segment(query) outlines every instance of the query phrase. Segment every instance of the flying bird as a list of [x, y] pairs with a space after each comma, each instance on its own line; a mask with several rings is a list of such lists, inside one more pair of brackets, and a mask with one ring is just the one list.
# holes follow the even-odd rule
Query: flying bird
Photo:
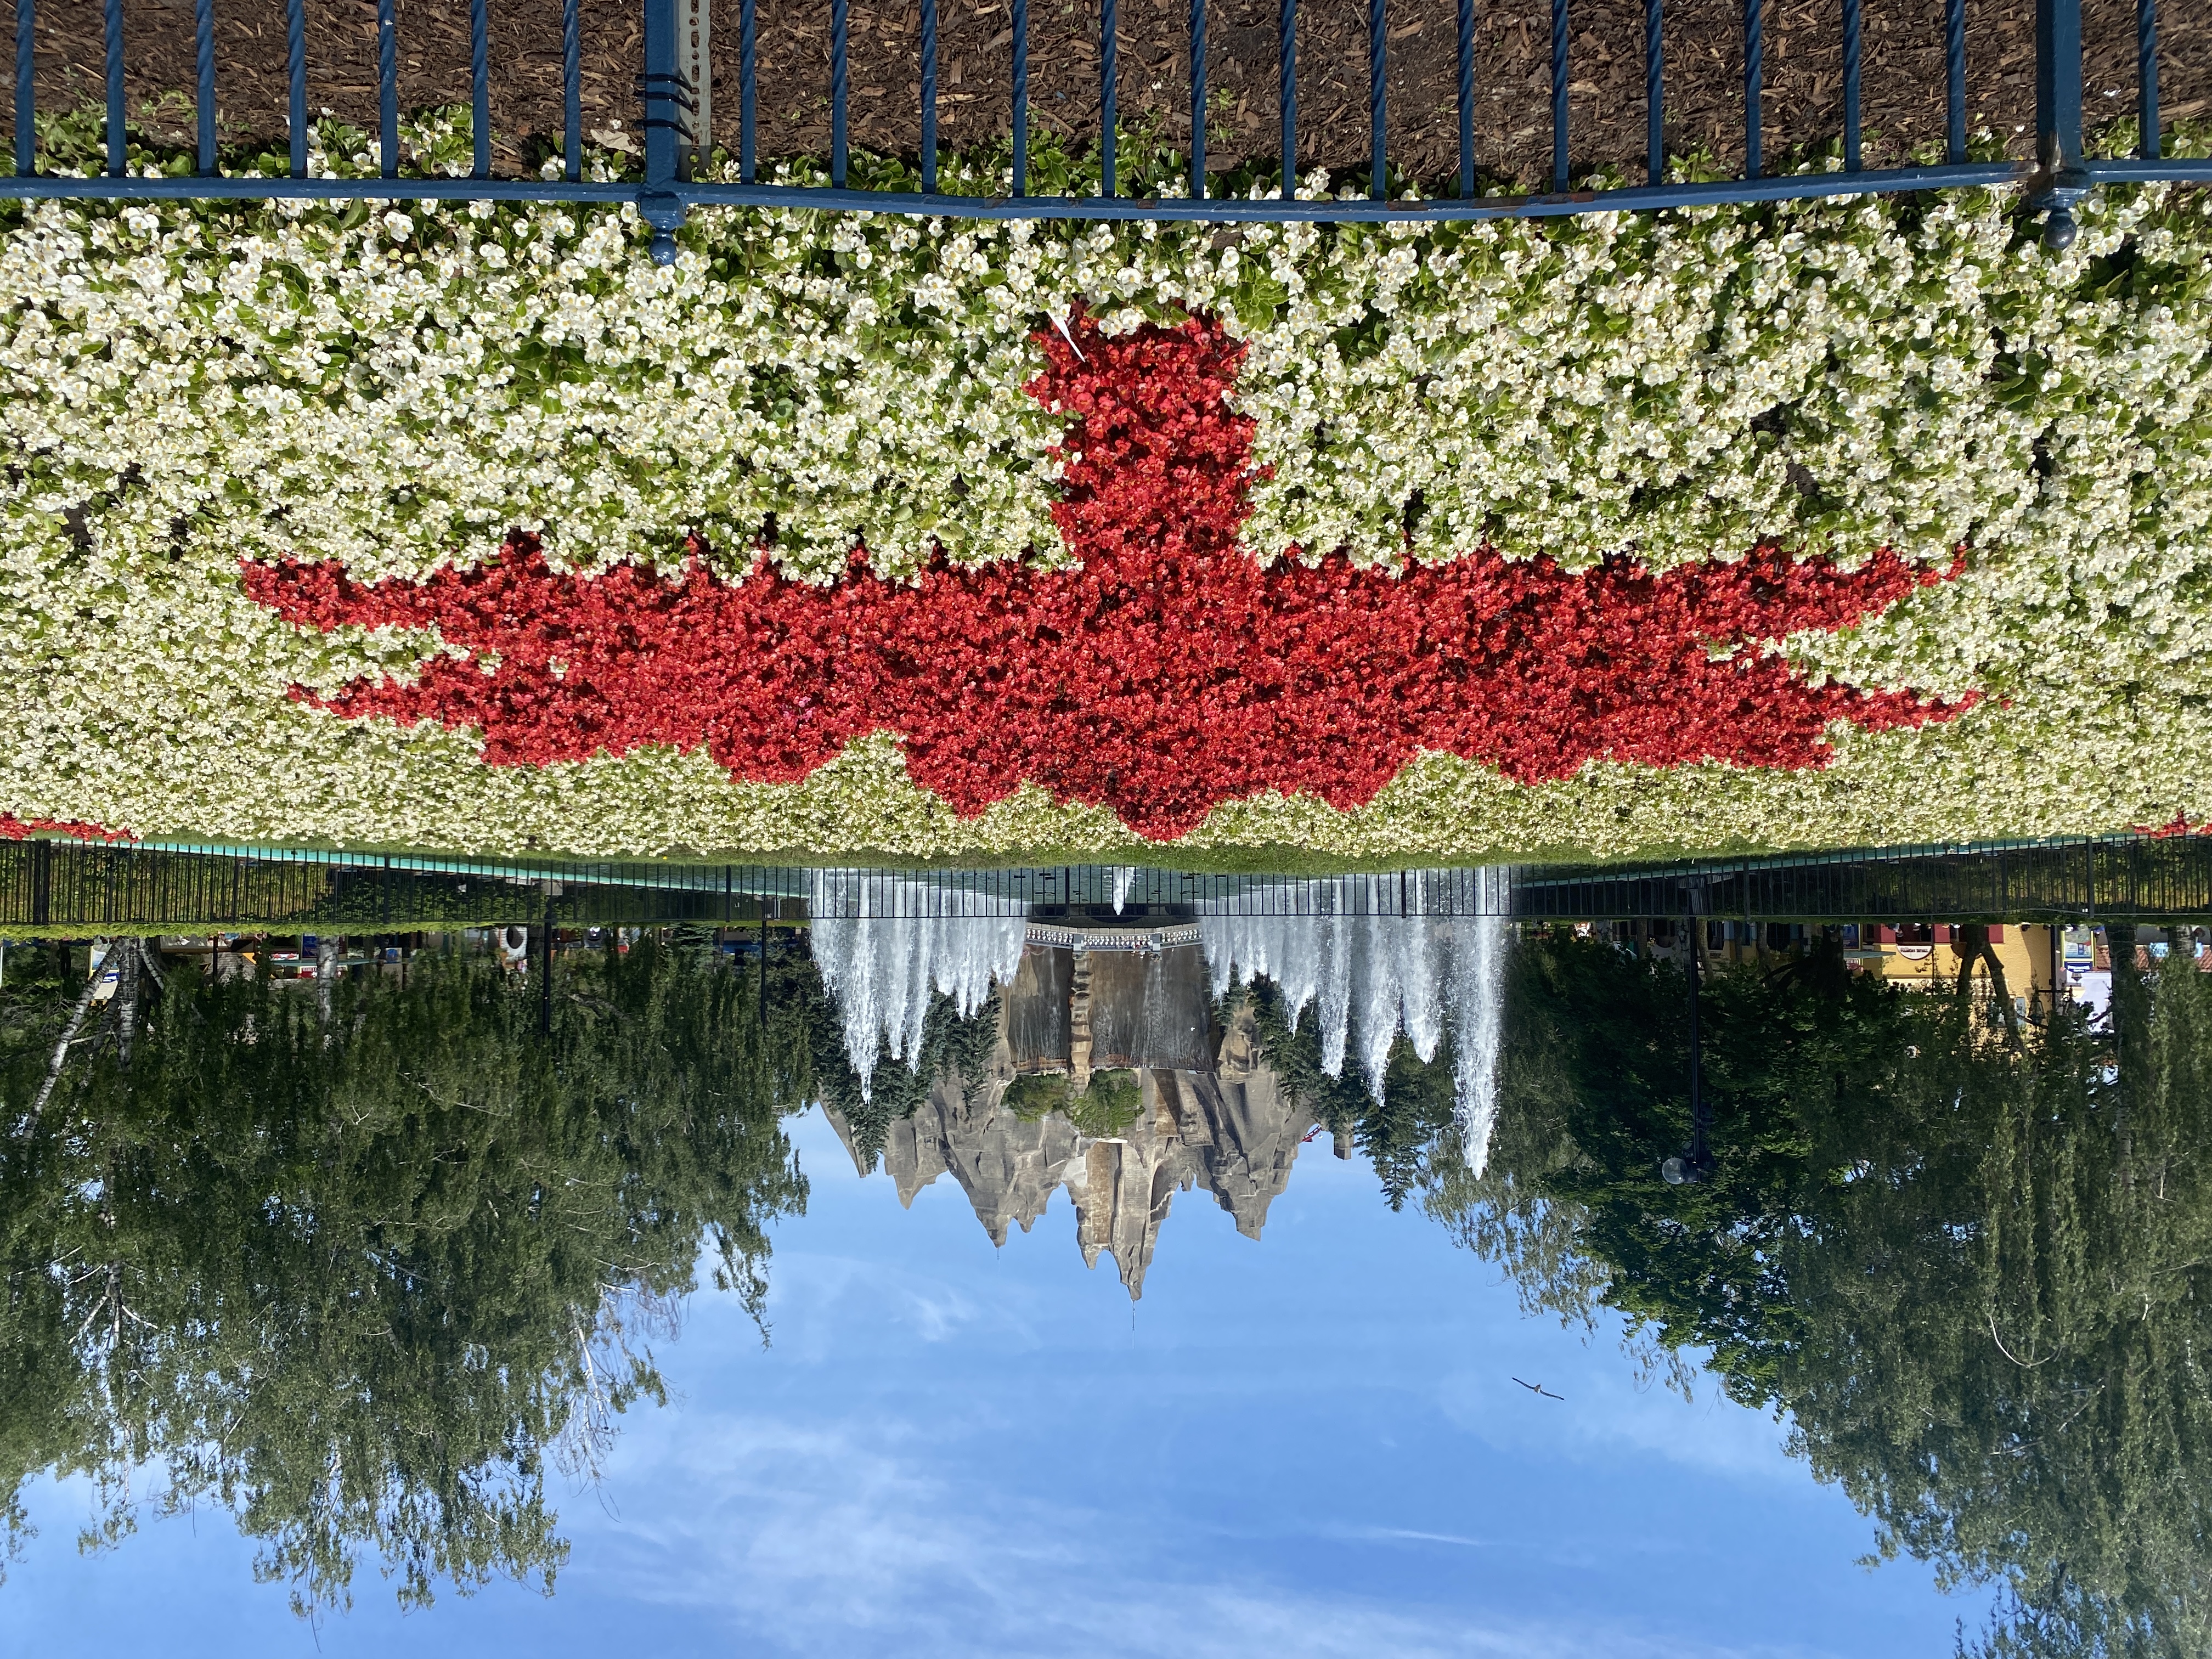
[[1530, 1382], [1515, 1376], [1510, 1379], [1521, 1386], [1542, 1397], [1564, 1401], [1564, 1396], [1548, 1391], [1539, 1382]]

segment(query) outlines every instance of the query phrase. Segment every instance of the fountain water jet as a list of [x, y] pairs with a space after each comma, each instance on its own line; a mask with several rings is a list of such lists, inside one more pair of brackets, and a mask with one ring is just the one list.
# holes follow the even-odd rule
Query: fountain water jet
[[1320, 1024], [1322, 1065], [1326, 1074], [1338, 1077], [1356, 1040], [1358, 1062], [1376, 1099], [1382, 1099], [1389, 1048], [1401, 1029], [1421, 1061], [1431, 1061], [1447, 1030], [1453, 1038], [1455, 1113], [1470, 1166], [1480, 1173], [1495, 1120], [1507, 926], [1498, 872], [1482, 875], [1483, 915], [1452, 914], [1443, 895], [1463, 890], [1449, 872], [1286, 882], [1200, 908], [1201, 939], [1217, 998], [1235, 984], [1263, 976], [1277, 985], [1295, 1029], [1310, 1004]]
[[872, 1099], [872, 1077], [882, 1051], [919, 1068], [925, 1019], [933, 990], [951, 997], [964, 1018], [986, 1003], [994, 980], [1010, 984], [1019, 967], [1024, 941], [1024, 915], [993, 896], [874, 872], [826, 870], [811, 872], [808, 896], [813, 956], [828, 995], [842, 1014], [848, 1055], [858, 1076], [863, 1101]]
[[1133, 866], [1120, 866], [1114, 870], [1113, 908], [1117, 916], [1123, 914], [1127, 900], [1138, 871]]

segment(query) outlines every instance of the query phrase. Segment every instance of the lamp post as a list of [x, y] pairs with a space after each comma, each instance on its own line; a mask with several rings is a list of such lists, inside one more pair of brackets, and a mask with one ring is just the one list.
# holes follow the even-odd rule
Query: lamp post
[[1697, 1184], [1709, 1180], [1717, 1165], [1711, 1150], [1711, 1109], [1703, 1086], [1700, 1017], [1699, 927], [1706, 908], [1706, 886], [1703, 876], [1685, 878], [1686, 939], [1687, 950], [1689, 1087], [1692, 1132], [1690, 1146], [1681, 1153], [1666, 1159], [1660, 1167], [1662, 1178], [1670, 1185]]
[[554, 964], [556, 920], [554, 896], [556, 884], [546, 880], [541, 884], [544, 898], [539, 992], [538, 1026], [541, 1037], [550, 1037], [552, 1031], [554, 1003], [552, 982]]

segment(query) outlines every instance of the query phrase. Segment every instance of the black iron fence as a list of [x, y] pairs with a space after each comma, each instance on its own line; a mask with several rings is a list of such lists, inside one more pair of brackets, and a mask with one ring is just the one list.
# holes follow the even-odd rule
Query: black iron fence
[[945, 871], [619, 863], [516, 863], [306, 851], [236, 851], [45, 840], [0, 843], [0, 930], [69, 936], [110, 931], [384, 932], [511, 924], [754, 927], [765, 919], [942, 920], [1011, 915], [1100, 923], [1117, 915], [1160, 921], [1228, 916], [1499, 916], [1529, 921], [1715, 917], [1796, 921], [2212, 920], [2212, 837], [2130, 837], [1971, 847], [1884, 849], [1638, 866], [1511, 866], [1418, 870], [1309, 878], [1086, 865]]
[[1516, 872], [1512, 898], [1515, 916], [1528, 920], [1661, 919], [1694, 914], [1735, 919], [1808, 921], [1986, 921], [2091, 922], [2115, 920], [2212, 920], [2212, 837], [2129, 837], [1942, 848], [1931, 848], [1686, 863], [1654, 868], [1522, 869]]
[[1506, 915], [1510, 880], [1503, 869], [1427, 870], [1309, 880], [1085, 865], [945, 871], [617, 863], [514, 863], [274, 849], [240, 851], [41, 840], [0, 844], [0, 927], [54, 933], [136, 930], [385, 931], [521, 924], [755, 926], [765, 914], [783, 919], [932, 920], [966, 917], [1244, 915]]
[[1280, 0], [1276, 34], [1284, 183], [1260, 198], [1209, 196], [1206, 153], [1208, 102], [1207, 0], [1190, 0], [1187, 55], [1191, 112], [1187, 198], [1126, 196], [1117, 160], [1117, 0], [1097, 0], [1100, 180], [1095, 195], [1031, 195], [1029, 19], [1026, 0], [1008, 0], [1012, 167], [1006, 196], [947, 193], [939, 183], [939, 0], [919, 0], [919, 191], [876, 191], [850, 185], [849, 0], [828, 0], [830, 120], [827, 185], [763, 181], [757, 167], [762, 110], [755, 0], [733, 0], [738, 32], [737, 179], [695, 177], [690, 158], [710, 147], [706, 113], [716, 93], [709, 55], [701, 50], [706, 0], [642, 0], [643, 72], [637, 87], [643, 134], [641, 179], [609, 184], [584, 178], [580, 0], [562, 0], [563, 167], [558, 178], [495, 176], [492, 166], [488, 21], [495, 0], [468, 0], [473, 164], [467, 179], [399, 176], [398, 22], [395, 0], [375, 0], [380, 179], [310, 177], [306, 0], [258, 0], [270, 29], [281, 28], [288, 46], [289, 166], [285, 176], [224, 173], [218, 160], [215, 0], [195, 0], [197, 146], [193, 170], [183, 175], [129, 176], [123, 0], [105, 0], [106, 173], [88, 179], [38, 172], [34, 35], [38, 8], [64, 0], [16, 0], [15, 172], [0, 181], [0, 197], [434, 198], [632, 202], [655, 230], [655, 257], [674, 258], [673, 234], [694, 205], [775, 204], [958, 216], [1258, 220], [1461, 219], [1656, 209], [1844, 194], [2023, 184], [2047, 215], [2046, 236], [2058, 246], [2073, 238], [2072, 205], [2094, 184], [2128, 180], [2212, 181], [2212, 161], [2167, 156], [2159, 119], [2158, 0], [2136, 0], [2136, 81], [2142, 137], [2134, 156], [2105, 159], [2084, 153], [2081, 0], [2035, 0], [2035, 153], [2031, 164], [1972, 159], [1967, 152], [1966, 0], [1943, 0], [1945, 144], [1940, 164], [1864, 167], [1861, 88], [1863, 38], [1860, 0], [1837, 0], [1844, 52], [1841, 170], [1769, 172], [1763, 106], [1765, 0], [1742, 0], [1744, 171], [1735, 179], [1689, 183], [1666, 177], [1663, 0], [1645, 0], [1641, 61], [1649, 131], [1644, 184], [1598, 190], [1571, 190], [1569, 167], [1576, 0], [1550, 0], [1550, 190], [1512, 196], [1478, 193], [1474, 3], [1456, 0], [1457, 169], [1455, 194], [1437, 200], [1386, 199], [1389, 0], [1369, 0], [1364, 82], [1372, 136], [1367, 198], [1300, 199], [1290, 186], [1298, 146], [1298, 0]]
[[805, 872], [750, 867], [606, 864], [538, 866], [311, 852], [230, 853], [47, 840], [0, 844], [0, 927], [61, 934], [110, 929], [377, 932], [542, 922], [550, 913], [562, 925], [725, 924], [758, 919], [761, 900], [799, 902]]

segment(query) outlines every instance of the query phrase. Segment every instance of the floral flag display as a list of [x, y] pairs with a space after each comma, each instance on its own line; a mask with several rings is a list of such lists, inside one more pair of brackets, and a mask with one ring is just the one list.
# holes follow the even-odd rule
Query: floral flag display
[[486, 567], [359, 586], [335, 562], [246, 566], [246, 590], [295, 623], [434, 630], [447, 649], [404, 681], [379, 676], [313, 702], [334, 713], [482, 730], [487, 762], [540, 765], [661, 747], [706, 750], [741, 781], [795, 783], [871, 733], [896, 732], [914, 781], [971, 818], [1035, 781], [1059, 799], [1105, 807], [1139, 834], [1163, 842], [1191, 834], [1215, 806], [1265, 790], [1356, 810], [1425, 750], [1479, 760], [1522, 784], [1569, 779], [1592, 760], [1802, 768], [1822, 764], [1830, 720], [1879, 729], [1944, 717], [1963, 705], [1808, 682], [1758, 641], [1855, 623], [1935, 577], [1881, 551], [1854, 571], [1766, 554], [1652, 574], [1624, 557], [1571, 575], [1547, 556], [1514, 564], [1489, 551], [1403, 571], [1289, 557], [1264, 567], [1239, 546], [1254, 421], [1231, 412], [1238, 347], [1199, 321], [1109, 338], [1085, 317], [1062, 338], [1040, 337], [1048, 368], [1030, 389], [1050, 409], [1073, 414], [1054, 514], [1073, 568], [928, 566], [910, 583], [884, 582], [856, 556], [851, 573], [824, 587], [781, 578], [765, 561], [733, 582], [690, 560], [673, 580], [635, 565], [588, 577], [553, 572], [535, 537], [517, 537]]
[[1054, 857], [1604, 857], [2100, 831], [2212, 815], [2212, 336], [2205, 204], [2149, 188], [2100, 198], [2073, 250], [2047, 252], [2010, 195], [1820, 204], [1540, 225], [1192, 228], [1001, 225], [790, 212], [702, 213], [677, 265], [654, 268], [630, 216], [453, 204], [24, 208], [0, 247], [9, 468], [0, 700], [3, 822], [85, 833], [608, 856]]

